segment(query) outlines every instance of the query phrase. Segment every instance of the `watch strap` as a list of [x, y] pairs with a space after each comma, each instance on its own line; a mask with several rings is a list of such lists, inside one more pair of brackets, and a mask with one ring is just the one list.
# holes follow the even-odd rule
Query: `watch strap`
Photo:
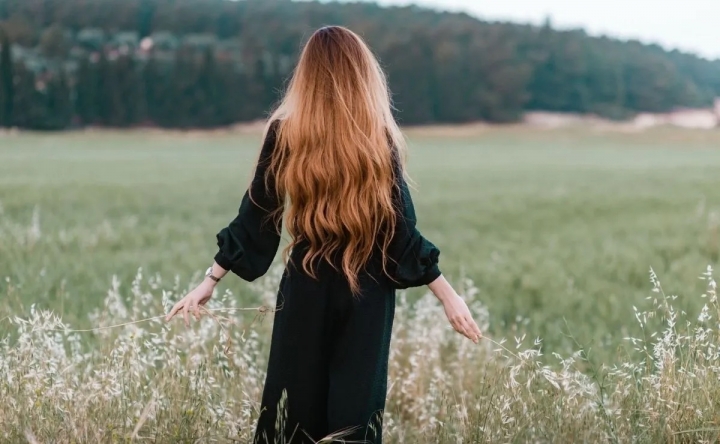
[[212, 267], [210, 267], [207, 271], [205, 276], [210, 279], [217, 283], [219, 283], [221, 279], [217, 277], [212, 274]]

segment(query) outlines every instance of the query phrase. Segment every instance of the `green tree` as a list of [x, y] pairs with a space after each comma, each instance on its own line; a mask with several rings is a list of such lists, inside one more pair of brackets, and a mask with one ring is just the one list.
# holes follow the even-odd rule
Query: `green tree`
[[65, 30], [61, 27], [57, 25], [52, 25], [44, 30], [41, 36], [39, 44], [39, 48], [43, 55], [49, 58], [54, 58], [63, 59], [67, 57], [70, 47], [70, 42], [67, 40]]
[[12, 54], [11, 55], [12, 48], [7, 34], [0, 29], [0, 127], [11, 127], [14, 123], [13, 115], [14, 105], [14, 74]]
[[44, 115], [44, 96], [36, 90], [35, 80], [35, 74], [23, 64], [19, 63], [14, 68], [18, 81], [14, 84], [15, 88], [13, 96], [13, 124], [22, 128], [35, 128], [38, 121], [43, 119]]
[[139, 123], [142, 119], [144, 107], [143, 93], [144, 89], [135, 62], [131, 57], [123, 56], [112, 60], [102, 54], [97, 65], [98, 74], [96, 80], [95, 101], [99, 123], [104, 125], [125, 127]]
[[146, 108], [143, 81], [141, 74], [134, 59], [128, 56], [123, 56], [113, 63], [111, 68], [114, 72], [113, 94], [115, 107], [112, 112], [113, 114], [111, 121], [114, 126], [131, 126], [140, 123], [144, 118]]
[[61, 69], [48, 85], [47, 98], [47, 117], [43, 126], [49, 130], [61, 130], [69, 127], [72, 121], [73, 113], [73, 108], [71, 98], [71, 93], [65, 71]]
[[[303, 2], [281, 0], [0, 0], [1, 24], [11, 42], [20, 46], [17, 59], [0, 64], [10, 75], [0, 73], [0, 123], [11, 113], [13, 122], [42, 127], [41, 119], [54, 119], [47, 111], [65, 87], [71, 89], [77, 121], [87, 124], [129, 126], [148, 121], [167, 127], [209, 127], [264, 117], [276, 101], [296, 61], [303, 40], [317, 27], [328, 24], [347, 25], [370, 42], [388, 76], [398, 118], [405, 124], [483, 120], [503, 122], [519, 119], [524, 111], [533, 109], [597, 114], [620, 119], [642, 111], [662, 111], [682, 106], [709, 106], [720, 93], [720, 62], [637, 42], [592, 37], [579, 30], [557, 31], [549, 20], [542, 26], [482, 22], [466, 14], [437, 12], [420, 8], [389, 8], [367, 3]], [[51, 82], [44, 89], [45, 73], [61, 66], [80, 66], [68, 72], [64, 87]], [[130, 35], [153, 38], [153, 50], [134, 52], [134, 44], [120, 46], [117, 41], [127, 41]], [[9, 58], [8, 44], [1, 57]]]
[[156, 3], [152, 0], [140, 0], [140, 3], [138, 17], [138, 31], [140, 38], [148, 37], [152, 32], [154, 13], [155, 15]]
[[92, 64], [88, 58], [83, 58], [80, 62], [76, 78], [75, 105], [74, 107], [81, 122], [86, 125], [92, 125], [98, 122], [99, 115], [98, 106], [99, 102], [98, 97], [98, 89], [101, 84], [98, 80], [98, 71], [97, 66]]

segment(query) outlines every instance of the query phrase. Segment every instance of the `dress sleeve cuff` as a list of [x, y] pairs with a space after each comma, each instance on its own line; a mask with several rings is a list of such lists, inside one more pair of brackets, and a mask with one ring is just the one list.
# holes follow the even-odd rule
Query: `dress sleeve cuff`
[[223, 252], [217, 251], [219, 252], [215, 255], [214, 260], [219, 266], [228, 272], [232, 270], [233, 266], [232, 262], [227, 259], [222, 253]]
[[429, 285], [437, 279], [442, 275], [442, 273], [437, 264], [434, 264], [418, 282], [420, 286]]

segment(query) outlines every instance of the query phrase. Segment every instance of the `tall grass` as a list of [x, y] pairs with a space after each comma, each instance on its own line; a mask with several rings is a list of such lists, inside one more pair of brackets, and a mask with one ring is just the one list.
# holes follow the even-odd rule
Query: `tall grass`
[[[711, 270], [696, 278], [704, 264], [718, 265], [719, 132], [665, 131], [628, 135], [572, 131], [520, 131], [509, 129], [466, 138], [415, 137], [409, 170], [421, 187], [414, 195], [422, 231], [443, 249], [442, 270], [461, 288], [490, 338], [476, 346], [451, 331], [437, 302], [417, 290], [400, 294], [391, 352], [388, 401], [384, 429], [387, 443], [578, 442], [715, 442], [720, 440], [718, 338], [720, 315]], [[214, 254], [213, 234], [232, 217], [257, 153], [259, 136], [158, 135], [126, 132], [109, 134], [20, 135], [0, 143], [0, 442], [248, 442], [257, 418], [272, 323], [272, 311], [213, 311], [188, 331], [181, 322], [135, 321], [160, 316], [198, 279], [198, 266]], [[232, 278], [222, 285], [230, 291], [217, 294], [210, 310], [274, 305], [278, 269], [252, 287]], [[132, 323], [87, 333], [71, 329]], [[663, 287], [654, 272], [648, 282], [649, 263], [666, 282]]]
[[[666, 281], [669, 292], [697, 293], [703, 290], [695, 279], [700, 264], [718, 266], [718, 220], [720, 197], [720, 132], [659, 131], [640, 134], [608, 134], [585, 130], [541, 131], [498, 129], [473, 137], [413, 137], [409, 171], [420, 187], [413, 192], [421, 231], [442, 250], [441, 269], [454, 281], [465, 275], [476, 281], [480, 297], [492, 314], [488, 331], [499, 337], [527, 334], [542, 337], [546, 350], [569, 354], [575, 345], [566, 333], [569, 329], [582, 342], [594, 342], [593, 357], [609, 363], [619, 342], [611, 340], [626, 336], [627, 313], [647, 295], [647, 268], [651, 264]], [[0, 140], [0, 316], [28, 312], [30, 303], [54, 311], [77, 328], [88, 326], [86, 311], [99, 305], [113, 275], [123, 282], [131, 282], [138, 267], [167, 280], [179, 273], [184, 286], [216, 253], [214, 234], [234, 216], [259, 149], [259, 136], [131, 132], [104, 133], [26, 134]], [[256, 306], [245, 284], [236, 278], [222, 283], [247, 305]], [[698, 310], [695, 298], [678, 301], [678, 309]], [[421, 289], [407, 293], [411, 302], [422, 295]]]
[[[627, 314], [629, 321], [635, 320], [639, 334], [619, 350], [615, 363], [594, 365], [589, 349], [579, 349], [571, 356], [543, 357], [542, 340], [519, 337], [507, 342], [487, 339], [477, 346], [452, 332], [431, 294], [412, 303], [400, 292], [390, 359], [388, 402], [383, 421], [386, 442], [449, 443], [511, 442], [715, 442], [720, 436], [720, 307], [711, 268], [700, 277], [706, 281], [705, 306], [695, 319], [674, 308], [675, 297], [666, 295], [652, 270], [648, 306]], [[189, 329], [157, 319], [89, 332], [75, 332], [52, 312], [32, 308], [26, 316], [12, 316], [4, 320], [14, 328], [0, 343], [0, 437], [3, 442], [111, 442], [152, 440], [158, 442], [249, 442], [254, 428], [264, 378], [270, 323], [266, 313], [234, 311], [237, 299], [227, 291], [209, 302], [210, 314]], [[101, 308], [90, 313], [90, 320], [100, 328], [164, 314], [170, 305], [188, 289], [139, 272], [127, 290], [115, 279]], [[252, 288], [267, 306], [271, 306], [282, 269], [278, 267]], [[483, 325], [490, 315], [477, 298], [472, 281], [465, 281], [464, 294]], [[93, 347], [83, 335], [93, 335]]]

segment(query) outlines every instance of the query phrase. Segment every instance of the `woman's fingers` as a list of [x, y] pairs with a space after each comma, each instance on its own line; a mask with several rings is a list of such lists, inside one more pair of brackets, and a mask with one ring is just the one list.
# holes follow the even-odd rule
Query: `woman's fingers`
[[463, 332], [462, 318], [460, 317], [453, 317], [451, 320], [451, 324], [456, 331], [457, 332], [461, 334], [465, 334]]
[[166, 317], [166, 321], [170, 321], [178, 312], [183, 306], [184, 302], [184, 299], [176, 303]]
[[191, 316], [195, 317], [195, 309], [197, 305], [196, 301], [192, 298], [189, 301], [188, 305], [188, 309], [187, 324], [189, 327], [190, 318]]
[[472, 339], [467, 328], [464, 318], [460, 317], [454, 317], [451, 322], [452, 325], [455, 330], [459, 333], [469, 338], [470, 339]]
[[201, 317], [200, 308], [201, 303], [202, 305], [202, 300], [201, 302], [194, 305], [194, 308], [193, 313], [197, 321], [200, 321]]
[[473, 341], [477, 340], [476, 339], [471, 326], [467, 321], [466, 319], [463, 319], [462, 326], [462, 332], [464, 336]]
[[482, 339], [483, 338], [483, 334], [482, 331], [476, 323], [475, 322], [475, 327], [477, 335], [478, 335], [478, 339]]
[[190, 294], [174, 305], [172, 309], [166, 317], [166, 321], [170, 321], [176, 315], [181, 312], [186, 326], [190, 326], [190, 315], [194, 316], [197, 320], [201, 320], [200, 306], [205, 304], [209, 298], [208, 299], [197, 302]]
[[189, 327], [190, 323], [189, 317], [189, 313], [190, 305], [192, 304], [192, 300], [191, 300], [184, 304], [183, 309], [183, 316], [186, 327]]
[[482, 338], [482, 333], [479, 327], [475, 321], [470, 317], [466, 319], [470, 326], [470, 329], [475, 338], [479, 339]]
[[475, 322], [471, 317], [453, 317], [451, 320], [451, 324], [456, 331], [471, 340], [477, 344], [482, 337], [482, 334], [479, 328]]

